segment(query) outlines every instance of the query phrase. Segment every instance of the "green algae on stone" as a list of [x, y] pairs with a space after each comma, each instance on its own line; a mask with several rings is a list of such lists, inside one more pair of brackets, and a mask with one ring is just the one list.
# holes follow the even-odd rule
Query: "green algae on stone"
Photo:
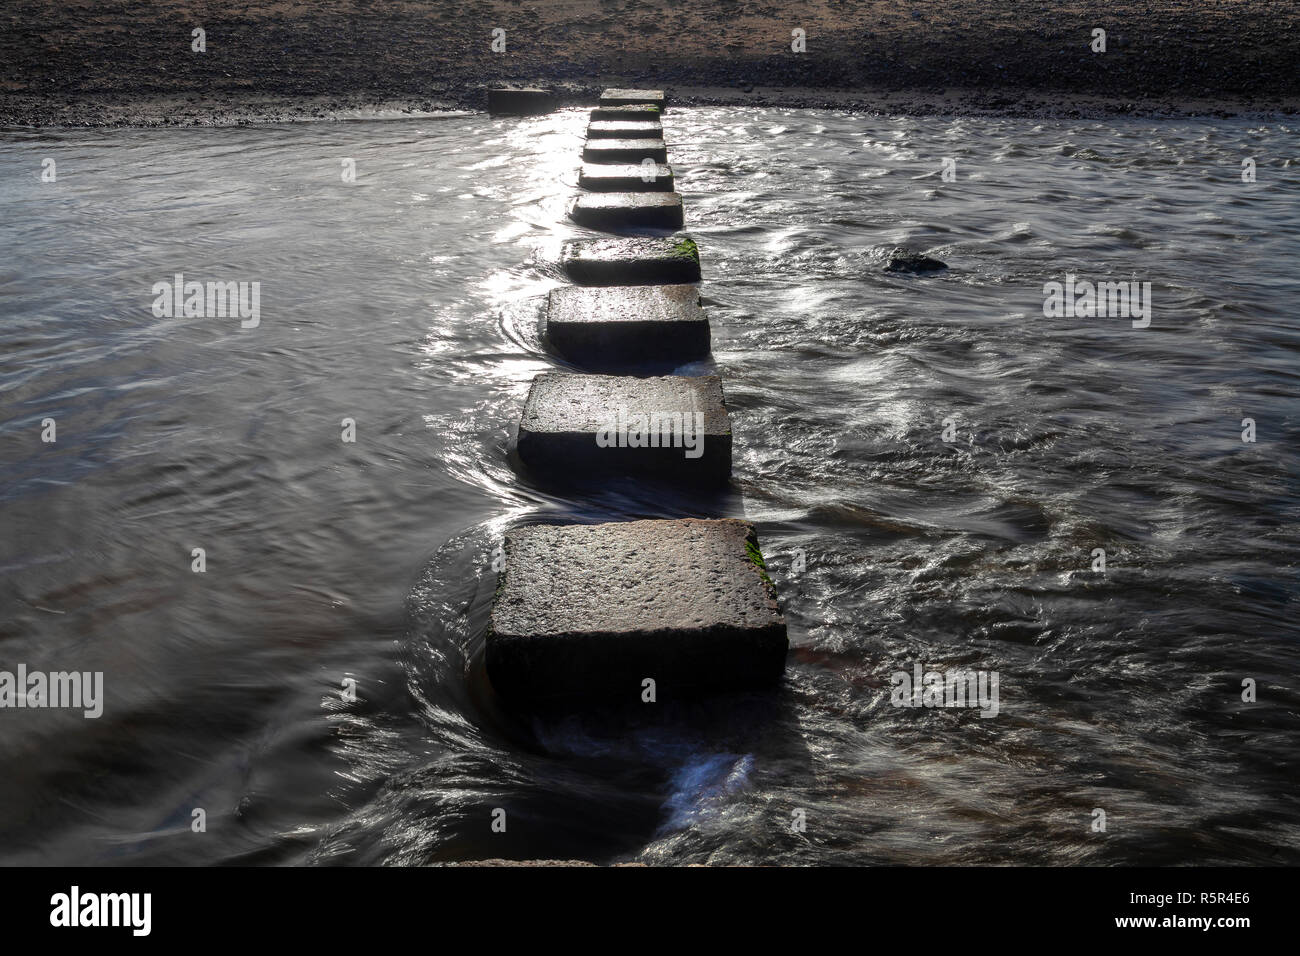
[[761, 580], [770, 588], [774, 589], [774, 584], [767, 571], [765, 562], [756, 540], [748, 537], [745, 542], [745, 549], [749, 560], [758, 570]]
[[684, 237], [675, 243], [670, 253], [676, 257], [693, 259], [698, 262], [699, 260], [698, 246], [694, 240], [688, 237]]

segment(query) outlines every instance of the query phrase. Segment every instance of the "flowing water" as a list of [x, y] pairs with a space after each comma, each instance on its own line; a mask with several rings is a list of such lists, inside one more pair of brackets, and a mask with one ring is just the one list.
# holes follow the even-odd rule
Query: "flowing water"
[[[1068, 121], [879, 118], [820, 111], [684, 109], [667, 114], [667, 140], [703, 263], [715, 358], [680, 371], [721, 373], [736, 435], [732, 493], [711, 501], [622, 481], [574, 496], [538, 486], [513, 468], [509, 441], [532, 376], [560, 366], [537, 332], [561, 241], [583, 233], [564, 221], [587, 116], [576, 110], [524, 121], [457, 115], [229, 129], [7, 131], [0, 139], [0, 670], [104, 672], [104, 710], [0, 709], [0, 863], [419, 863], [492, 857], [732, 863], [1299, 863], [1297, 636], [1300, 143], [1292, 120]], [[724, 513], [754, 520], [789, 621], [792, 652], [779, 690], [615, 718], [526, 719], [496, 705], [481, 664], [494, 549], [511, 524]], [[917, 667], [998, 672], [998, 711], [893, 707], [891, 675]], [[154, 285], [174, 277], [260, 283], [260, 320], [154, 316]], [[1150, 282], [1151, 318], [1044, 316], [1044, 283], [1081, 279]], [[925, 277], [883, 271], [896, 243], [928, 252], [951, 268]]]

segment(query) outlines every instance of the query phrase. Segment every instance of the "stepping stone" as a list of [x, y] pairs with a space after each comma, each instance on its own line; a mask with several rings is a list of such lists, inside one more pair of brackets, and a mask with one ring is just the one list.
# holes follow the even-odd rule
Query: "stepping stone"
[[632, 104], [632, 105], [613, 107], [599, 107], [591, 111], [589, 118], [593, 121], [655, 120], [660, 118], [662, 111], [658, 106], [651, 104]]
[[648, 360], [670, 360], [684, 362], [708, 356], [710, 345], [710, 327], [696, 285], [668, 285], [591, 288], [569, 286], [551, 291], [547, 304], [546, 335], [551, 344], [568, 359], [593, 368], [603, 364], [627, 364]]
[[624, 164], [583, 164], [579, 178], [579, 186], [588, 190], [602, 192], [637, 192], [672, 191], [674, 187], [674, 175], [671, 166], [656, 163]]
[[491, 115], [539, 115], [553, 111], [557, 105], [557, 99], [554, 94], [547, 90], [537, 89], [518, 89], [496, 88], [488, 90], [488, 110]]
[[599, 106], [603, 108], [645, 104], [657, 106], [662, 111], [665, 107], [665, 98], [663, 90], [633, 89], [607, 89], [600, 95]]
[[568, 215], [574, 222], [590, 228], [613, 232], [644, 229], [678, 230], [684, 226], [684, 215], [681, 195], [675, 192], [598, 192], [579, 196], [571, 204]]
[[[485, 656], [488, 677], [499, 696], [515, 706], [575, 707], [592, 700], [647, 709], [668, 699], [706, 693], [771, 687], [781, 679], [788, 648], [787, 630], [751, 524], [737, 519], [628, 521], [594, 525], [530, 525], [509, 531], [505, 540], [505, 566], [491, 609]], [[653, 680], [655, 703], [646, 701], [646, 680]]]
[[575, 240], [565, 243], [561, 250], [561, 262], [564, 270], [575, 283], [588, 286], [618, 286], [652, 284], [676, 284], [700, 282], [701, 274], [698, 247], [688, 235], [667, 237]]
[[719, 376], [668, 376], [647, 378], [551, 372], [536, 376], [526, 400], [518, 434], [517, 449], [520, 460], [531, 469], [567, 478], [576, 475], [632, 475], [695, 485], [720, 486], [728, 481], [731, 469], [731, 429]]
[[587, 139], [663, 139], [663, 125], [657, 121], [592, 121], [587, 128]]
[[640, 139], [601, 139], [589, 140], [583, 148], [582, 156], [583, 162], [596, 163], [638, 163], [647, 158], [657, 163], [667, 163], [667, 151], [663, 140], [658, 138], [644, 138]]

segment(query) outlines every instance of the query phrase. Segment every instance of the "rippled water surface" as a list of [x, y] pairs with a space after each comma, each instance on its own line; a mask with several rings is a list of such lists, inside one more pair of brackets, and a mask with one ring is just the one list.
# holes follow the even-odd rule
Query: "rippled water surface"
[[[98, 721], [62, 710], [0, 710], [0, 861], [7, 863], [417, 863], [490, 857], [732, 863], [1299, 862], [1297, 628], [1300, 142], [1290, 121], [1112, 122], [875, 118], [811, 111], [708, 109], [668, 113], [666, 139], [703, 262], [715, 360], [681, 369], [722, 374], [737, 443], [732, 493], [709, 501], [623, 482], [571, 497], [535, 485], [511, 466], [510, 435], [532, 376], [563, 364], [543, 348], [537, 325], [561, 241], [582, 232], [564, 222], [586, 119], [578, 110], [518, 122], [468, 115], [240, 129], [11, 132], [0, 135], [0, 669], [104, 671], [107, 703]], [[481, 668], [493, 549], [512, 523], [723, 513], [755, 521], [789, 620], [792, 646], [780, 691], [617, 719], [527, 720], [497, 707]], [[890, 674], [917, 664], [999, 672], [1000, 713], [891, 707]], [[261, 282], [261, 321], [154, 318], [152, 286], [180, 271], [188, 278]], [[1067, 277], [1151, 282], [1153, 320], [1043, 317], [1043, 283]], [[948, 272], [919, 278], [882, 271], [896, 243], [948, 261]], [[507, 809], [507, 832], [490, 831], [492, 809]], [[56, 161], [57, 183], [39, 181], [44, 158]], [[1257, 183], [1241, 182], [1242, 159], [1257, 163]], [[342, 159], [356, 160], [356, 183], [342, 182]], [[193, 548], [205, 549], [206, 573], [191, 571]]]

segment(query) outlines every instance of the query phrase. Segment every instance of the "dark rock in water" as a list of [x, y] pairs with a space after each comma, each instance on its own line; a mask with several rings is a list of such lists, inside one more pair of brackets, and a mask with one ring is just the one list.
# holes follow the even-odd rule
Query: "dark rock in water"
[[509, 531], [505, 543], [505, 568], [494, 599], [486, 642], [486, 666], [489, 679], [502, 698], [518, 705], [603, 699], [649, 708], [646, 680], [654, 681], [655, 701], [709, 692], [770, 686], [780, 679], [788, 649], [786, 625], [767, 574], [753, 526], [741, 520], [635, 520], [595, 525], [532, 525]]
[[568, 214], [573, 221], [590, 228], [614, 232], [647, 229], [679, 230], [685, 225], [681, 194], [674, 192], [597, 192], [581, 195], [573, 201]]
[[895, 249], [891, 254], [884, 271], [917, 274], [937, 271], [947, 269], [947, 264], [941, 261], [900, 247]]
[[574, 476], [625, 475], [658, 479], [683, 484], [718, 487], [727, 483], [731, 470], [731, 427], [719, 376], [687, 376], [639, 377], [548, 372], [535, 377], [526, 400], [518, 432], [517, 449], [520, 460], [531, 470], [572, 483]]

